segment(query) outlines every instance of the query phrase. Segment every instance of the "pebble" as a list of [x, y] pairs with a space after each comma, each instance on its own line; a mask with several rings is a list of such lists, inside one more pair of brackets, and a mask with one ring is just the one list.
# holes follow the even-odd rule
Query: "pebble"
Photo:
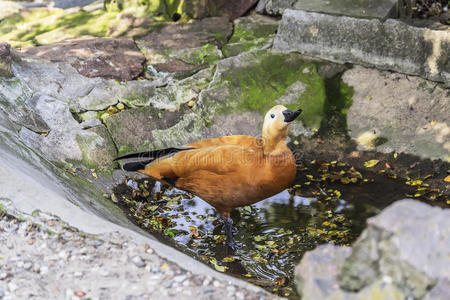
[[30, 270], [32, 268], [33, 264], [30, 262], [26, 262], [23, 264], [23, 268], [26, 270]]
[[8, 276], [9, 275], [5, 272], [1, 273], [0, 274], [0, 280], [3, 280], [7, 278]]
[[145, 267], [146, 263], [144, 262], [140, 256], [135, 256], [132, 258], [132, 262], [139, 268]]
[[221, 285], [222, 284], [218, 281], [216, 280], [213, 282], [213, 286], [216, 287], [220, 287]]
[[2, 290], [0, 290], [0, 299], [4, 297], [5, 296], [5, 292]]
[[244, 294], [242, 292], [238, 292], [235, 294], [236, 298], [242, 300], [240, 299], [244, 299]]

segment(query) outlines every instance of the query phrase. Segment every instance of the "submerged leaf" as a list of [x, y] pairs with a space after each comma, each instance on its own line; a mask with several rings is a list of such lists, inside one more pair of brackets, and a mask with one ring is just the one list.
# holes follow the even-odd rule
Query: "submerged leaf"
[[368, 168], [373, 167], [379, 163], [379, 160], [374, 160], [376, 159], [372, 160], [371, 160], [364, 162], [364, 166]]

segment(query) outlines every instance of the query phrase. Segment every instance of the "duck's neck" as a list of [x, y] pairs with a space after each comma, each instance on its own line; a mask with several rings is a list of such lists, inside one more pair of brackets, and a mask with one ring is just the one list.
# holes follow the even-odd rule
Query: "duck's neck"
[[287, 147], [286, 142], [286, 136], [284, 135], [274, 136], [268, 135], [270, 136], [265, 136], [263, 133], [263, 149], [264, 155], [279, 155], [286, 151]]

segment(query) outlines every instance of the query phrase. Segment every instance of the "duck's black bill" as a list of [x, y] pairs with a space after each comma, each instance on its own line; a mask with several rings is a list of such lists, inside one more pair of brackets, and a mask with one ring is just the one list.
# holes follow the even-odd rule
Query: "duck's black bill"
[[301, 114], [302, 110], [300, 109], [299, 109], [295, 111], [287, 110], [286, 110], [282, 112], [284, 116], [284, 121], [287, 122], [292, 122], [294, 120]]

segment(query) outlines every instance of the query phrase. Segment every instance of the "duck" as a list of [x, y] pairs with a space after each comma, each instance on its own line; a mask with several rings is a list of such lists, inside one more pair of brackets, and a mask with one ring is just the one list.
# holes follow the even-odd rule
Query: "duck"
[[294, 155], [287, 145], [287, 137], [291, 123], [302, 113], [301, 109], [293, 111], [282, 105], [275, 105], [265, 115], [262, 130], [262, 138], [245, 135], [224, 136], [202, 140], [180, 146], [157, 150], [127, 154], [116, 158], [115, 160], [137, 159], [137, 161], [127, 162], [122, 165], [123, 170], [138, 172], [161, 182], [196, 195], [219, 211], [223, 219], [226, 236], [225, 244], [233, 250], [238, 247], [233, 237], [233, 222], [230, 216], [232, 210], [236, 208], [250, 205], [263, 200], [280, 192], [291, 186], [296, 176], [296, 164]]

